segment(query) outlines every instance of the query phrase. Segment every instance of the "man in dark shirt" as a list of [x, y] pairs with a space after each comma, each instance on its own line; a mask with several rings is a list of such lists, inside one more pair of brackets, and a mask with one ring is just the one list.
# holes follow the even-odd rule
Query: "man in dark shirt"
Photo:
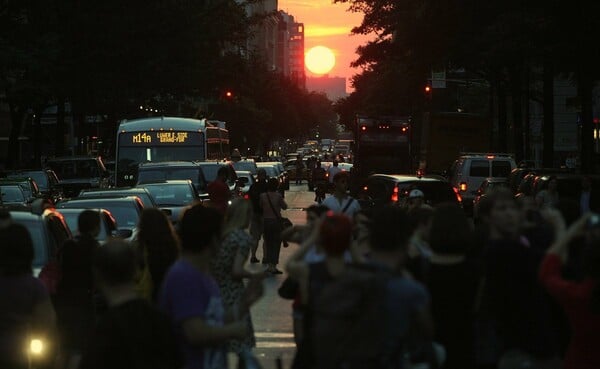
[[225, 167], [220, 167], [217, 173], [217, 178], [212, 182], [208, 184], [207, 191], [209, 195], [209, 198], [213, 207], [218, 210], [221, 215], [224, 215], [228, 204], [228, 202], [231, 198], [231, 192], [227, 184], [228, 174], [228, 169]]
[[88, 350], [84, 353], [79, 368], [84, 369], [96, 368], [129, 369], [173, 369], [182, 367], [182, 362], [168, 317], [139, 297], [133, 280], [136, 270], [135, 253], [133, 247], [125, 241], [114, 240], [97, 249], [94, 255], [94, 275], [96, 283], [108, 302], [109, 309], [98, 322]]
[[[262, 209], [260, 205], [260, 195], [267, 192], [267, 177], [265, 169], [259, 169], [257, 173], [257, 181], [250, 187], [249, 192], [250, 201], [252, 202], [253, 210], [253, 215], [250, 227], [250, 233], [254, 241], [254, 243], [251, 252], [251, 263], [258, 263], [259, 261], [256, 255], [260, 239], [263, 233], [263, 222]], [[263, 246], [263, 256], [266, 254]]]

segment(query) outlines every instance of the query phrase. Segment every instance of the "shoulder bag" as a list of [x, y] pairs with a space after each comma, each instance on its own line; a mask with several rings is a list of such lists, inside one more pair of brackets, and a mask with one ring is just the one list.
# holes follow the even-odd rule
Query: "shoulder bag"
[[293, 226], [293, 224], [289, 219], [285, 217], [281, 217], [281, 215], [275, 209], [271, 201], [269, 193], [268, 192], [266, 193], [267, 199], [271, 208], [279, 221], [282, 230], [286, 229]]

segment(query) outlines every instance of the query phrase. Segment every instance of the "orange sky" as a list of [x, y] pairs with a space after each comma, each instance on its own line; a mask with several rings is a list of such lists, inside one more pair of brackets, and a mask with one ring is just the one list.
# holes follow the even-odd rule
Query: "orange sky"
[[[278, 8], [295, 17], [295, 21], [305, 24], [305, 50], [321, 45], [332, 49], [336, 57], [336, 64], [328, 76], [334, 76], [347, 77], [347, 90], [351, 90], [350, 83], [351, 76], [358, 73], [359, 69], [350, 68], [350, 63], [357, 58], [355, 51], [358, 46], [366, 43], [369, 37], [360, 35], [350, 35], [351, 29], [361, 23], [362, 13], [352, 13], [347, 11], [348, 4], [333, 4], [333, 0], [279, 0]], [[312, 75], [308, 70], [307, 77]]]

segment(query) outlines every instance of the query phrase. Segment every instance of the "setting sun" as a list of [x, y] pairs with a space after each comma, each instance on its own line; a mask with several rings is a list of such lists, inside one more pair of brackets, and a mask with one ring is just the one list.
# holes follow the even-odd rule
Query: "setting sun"
[[335, 65], [335, 56], [331, 49], [324, 46], [316, 46], [307, 51], [305, 55], [305, 62], [306, 66], [310, 72], [320, 75], [328, 73]]

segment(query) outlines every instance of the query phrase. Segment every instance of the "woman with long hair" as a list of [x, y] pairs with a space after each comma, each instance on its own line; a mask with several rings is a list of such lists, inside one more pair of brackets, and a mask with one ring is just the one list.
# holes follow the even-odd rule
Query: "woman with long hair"
[[45, 347], [45, 357], [49, 362], [53, 359], [51, 353], [56, 352], [51, 345], [55, 329], [55, 312], [47, 291], [41, 281], [32, 275], [32, 262], [34, 258], [34, 246], [28, 230], [24, 226], [17, 224], [9, 224], [0, 229], [0, 328], [0, 368], [23, 369], [28, 368], [31, 364], [25, 350], [30, 348], [30, 343], [35, 339], [39, 348]]
[[162, 210], [155, 208], [148, 208], [143, 210], [138, 226], [139, 230], [137, 238], [138, 244], [138, 250], [140, 257], [143, 261], [141, 270], [141, 274], [138, 279], [138, 284], [140, 287], [142, 296], [152, 301], [156, 301], [158, 297], [158, 293], [165, 275], [170, 266], [173, 264], [179, 255], [179, 243], [178, 238], [168, 218]]
[[[598, 342], [600, 342], [600, 215], [586, 214], [566, 229], [564, 221], [557, 211], [546, 211], [545, 215], [555, 227], [557, 233], [555, 242], [548, 250], [541, 266], [539, 276], [542, 283], [563, 308], [569, 320], [572, 335], [564, 361], [564, 369], [587, 369], [600, 368], [600, 351], [598, 351]], [[581, 235], [585, 238], [583, 270], [584, 279], [580, 281], [568, 281], [563, 278], [562, 269], [568, 258], [568, 248], [572, 241]]]
[[[211, 271], [219, 286], [225, 309], [234, 309], [241, 299], [245, 290], [243, 279], [252, 277], [253, 274], [245, 270], [244, 266], [250, 254], [254, 242], [248, 231], [252, 217], [252, 203], [248, 200], [236, 198], [226, 210], [221, 238], [221, 243], [211, 264]], [[256, 345], [251, 317], [249, 313], [245, 317], [248, 331], [244, 340], [235, 340], [229, 342], [229, 351], [237, 353], [250, 349]]]

